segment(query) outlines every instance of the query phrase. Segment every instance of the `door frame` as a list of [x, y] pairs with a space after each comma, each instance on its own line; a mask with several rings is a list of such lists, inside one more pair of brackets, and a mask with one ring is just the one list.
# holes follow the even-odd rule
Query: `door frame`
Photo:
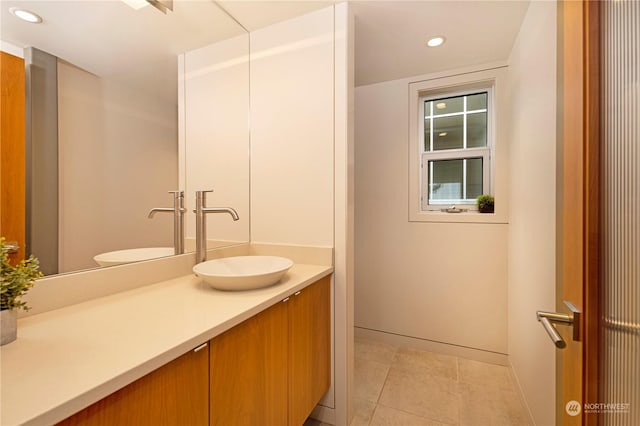
[[[580, 341], [568, 344], [567, 349], [557, 354], [557, 389], [556, 418], [559, 425], [596, 425], [599, 417], [593, 414], [570, 416], [565, 408], [568, 401], [575, 400], [582, 404], [599, 401], [600, 356], [600, 247], [600, 14], [600, 2], [567, 0], [558, 2], [558, 135], [559, 139], [558, 186], [558, 272], [557, 309], [563, 310], [563, 300], [571, 301], [581, 310]], [[569, 342], [572, 338], [568, 332], [565, 338]]]

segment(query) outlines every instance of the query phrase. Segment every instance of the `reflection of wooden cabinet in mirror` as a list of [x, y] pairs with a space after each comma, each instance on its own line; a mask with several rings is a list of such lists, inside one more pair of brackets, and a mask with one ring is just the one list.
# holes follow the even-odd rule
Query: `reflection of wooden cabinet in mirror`
[[25, 95], [24, 59], [5, 53], [1, 51], [0, 67], [1, 83], [1, 96], [0, 119], [1, 126], [0, 163], [0, 235], [6, 238], [8, 242], [15, 241], [19, 247], [18, 252], [10, 255], [10, 261], [14, 263], [24, 258], [25, 236]]

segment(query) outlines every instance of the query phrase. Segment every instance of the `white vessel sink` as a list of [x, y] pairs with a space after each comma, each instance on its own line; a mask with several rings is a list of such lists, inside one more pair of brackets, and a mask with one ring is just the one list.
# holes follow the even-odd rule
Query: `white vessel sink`
[[245, 290], [256, 289], [269, 286], [278, 282], [282, 277], [293, 265], [293, 261], [287, 258], [272, 256], [239, 256], [211, 260], [193, 266], [193, 272], [212, 287], [221, 290]]
[[159, 258], [174, 255], [174, 247], [152, 247], [150, 248], [144, 248], [128, 249], [103, 253], [94, 256], [93, 260], [101, 266], [111, 266]]

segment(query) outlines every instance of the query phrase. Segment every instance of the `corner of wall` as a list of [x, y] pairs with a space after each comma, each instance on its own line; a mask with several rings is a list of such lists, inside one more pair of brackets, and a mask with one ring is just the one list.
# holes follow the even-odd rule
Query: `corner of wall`
[[[555, 303], [555, 245], [556, 241], [555, 212], [556, 110], [556, 2], [531, 2], [509, 60], [511, 111], [510, 147], [509, 158], [511, 166], [509, 175], [510, 189], [510, 219], [508, 235], [508, 345], [509, 361], [520, 392], [534, 424], [555, 424], [555, 349], [534, 316], [537, 309], [553, 310]], [[536, 200], [534, 209], [531, 200]]]

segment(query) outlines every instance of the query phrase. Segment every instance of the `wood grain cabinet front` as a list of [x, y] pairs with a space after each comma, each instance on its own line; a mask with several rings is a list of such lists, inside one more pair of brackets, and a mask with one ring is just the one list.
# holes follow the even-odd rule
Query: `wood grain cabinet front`
[[288, 426], [302, 425], [330, 386], [330, 277], [326, 277], [290, 297], [288, 304], [289, 313], [288, 318]]
[[208, 343], [187, 353], [59, 423], [58, 426], [135, 426], [207, 426], [209, 418], [209, 376], [209, 352]]
[[330, 386], [330, 277], [325, 277], [191, 351], [59, 423], [59, 426], [210, 426], [301, 426]]
[[212, 426], [251, 426], [258, 425], [281, 426], [301, 426], [329, 387], [330, 381], [330, 277], [326, 277], [285, 299], [277, 304], [211, 340], [211, 382], [210, 417]]

